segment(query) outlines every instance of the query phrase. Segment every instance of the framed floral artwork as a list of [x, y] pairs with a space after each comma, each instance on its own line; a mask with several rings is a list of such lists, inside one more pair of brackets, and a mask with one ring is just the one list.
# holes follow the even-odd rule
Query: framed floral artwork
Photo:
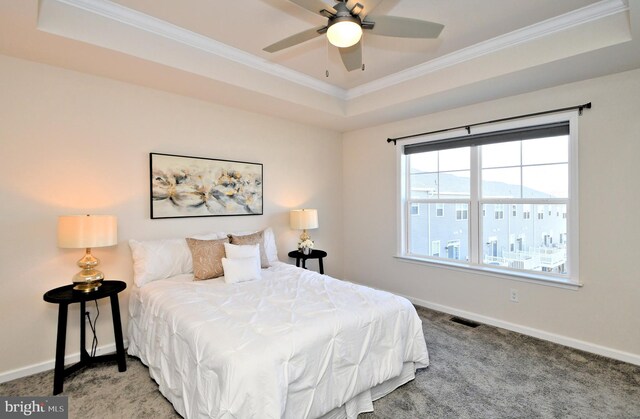
[[150, 213], [152, 219], [215, 216], [263, 215], [263, 165], [259, 163], [184, 156], [156, 153], [150, 153], [150, 184], [151, 206]]

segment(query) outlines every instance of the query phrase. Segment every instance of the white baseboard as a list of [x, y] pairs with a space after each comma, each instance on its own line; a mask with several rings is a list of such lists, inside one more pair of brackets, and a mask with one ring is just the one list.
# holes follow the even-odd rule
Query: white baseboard
[[536, 329], [469, 312], [404, 295], [398, 293], [416, 305], [457, 316], [482, 323], [516, 332], [576, 349], [629, 363], [636, 365], [640, 365], [640, 355], [618, 350], [595, 344]]
[[[45, 371], [53, 370], [55, 366], [55, 359], [47, 361], [0, 373], [0, 383], [3, 383]], [[96, 355], [102, 355], [116, 352], [115, 342], [113, 343], [98, 347], [96, 350]], [[73, 364], [80, 360], [80, 352], [65, 356], [65, 365]], [[124, 339], [124, 343], [125, 351], [128, 346], [128, 340]]]

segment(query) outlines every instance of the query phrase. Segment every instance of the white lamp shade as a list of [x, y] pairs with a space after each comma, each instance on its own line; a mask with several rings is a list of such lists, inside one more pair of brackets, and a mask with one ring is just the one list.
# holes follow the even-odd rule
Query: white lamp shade
[[290, 225], [292, 229], [298, 230], [302, 230], [313, 229], [318, 228], [318, 215], [316, 209], [300, 209], [298, 210], [291, 210], [290, 215]]
[[337, 47], [343, 48], [352, 46], [356, 44], [360, 41], [362, 34], [362, 28], [358, 23], [348, 20], [335, 23], [328, 28], [327, 33], [327, 38], [331, 44]]
[[112, 246], [117, 244], [117, 220], [116, 216], [106, 215], [72, 215], [70, 216], [60, 216], [58, 220], [58, 246], [61, 248], [88, 248]]

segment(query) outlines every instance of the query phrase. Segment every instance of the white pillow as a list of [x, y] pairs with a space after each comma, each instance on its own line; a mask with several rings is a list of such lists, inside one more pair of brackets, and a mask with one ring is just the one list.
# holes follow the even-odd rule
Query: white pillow
[[193, 270], [192, 257], [186, 241], [183, 237], [182, 239], [173, 239], [146, 241], [129, 240], [129, 244], [132, 252], [134, 273], [134, 281], [139, 288], [147, 283], [152, 281], [190, 272]]
[[[177, 275], [193, 272], [193, 267], [192, 256], [184, 237], [177, 239], [169, 239], [142, 241], [129, 240], [129, 244], [132, 252], [134, 273], [134, 281], [139, 288], [149, 282], [156, 280], [168, 278]], [[226, 238], [226, 233], [217, 232], [191, 236], [200, 240], [208, 240]]]
[[235, 245], [228, 243], [224, 243], [226, 258], [229, 259], [243, 259], [257, 257], [257, 269], [260, 270], [261, 268], [260, 251], [259, 244], [249, 245]]
[[231, 259], [227, 258], [221, 258], [224, 271], [224, 279], [226, 283], [235, 283], [260, 279], [261, 277], [259, 250], [258, 252], [258, 256]]

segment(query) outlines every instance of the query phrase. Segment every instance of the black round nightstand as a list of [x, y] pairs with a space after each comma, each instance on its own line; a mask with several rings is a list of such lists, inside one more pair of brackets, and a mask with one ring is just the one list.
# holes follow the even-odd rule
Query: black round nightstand
[[[44, 301], [55, 304], [59, 304], [54, 382], [53, 395], [62, 393], [64, 378], [88, 365], [98, 362], [117, 360], [119, 372], [126, 371], [126, 360], [123, 342], [122, 330], [118, 298], [118, 294], [126, 288], [126, 283], [122, 281], [107, 280], [95, 291], [87, 293], [73, 290], [73, 284], [53, 289], [45, 293], [43, 297]], [[85, 327], [85, 321], [86, 301], [97, 300], [110, 296], [114, 334], [116, 349], [116, 354], [97, 356], [90, 356], [86, 350], [85, 343], [86, 332]], [[65, 369], [64, 365], [67, 321], [68, 305], [74, 303], [80, 303], [80, 361]]]
[[302, 261], [302, 268], [306, 269], [306, 260], [311, 259], [318, 259], [319, 269], [319, 274], [324, 274], [323, 263], [323, 258], [327, 256], [327, 252], [320, 250], [312, 249], [310, 254], [306, 255], [299, 251], [300, 250], [295, 250], [288, 253], [288, 256], [296, 259], [296, 267], [300, 267], [300, 261]]

